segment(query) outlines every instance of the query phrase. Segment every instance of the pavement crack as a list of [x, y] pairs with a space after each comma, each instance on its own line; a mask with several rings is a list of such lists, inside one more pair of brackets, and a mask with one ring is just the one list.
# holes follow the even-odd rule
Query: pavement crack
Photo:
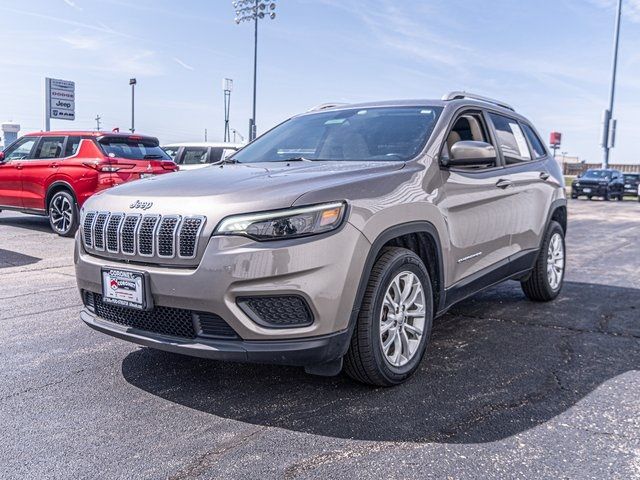
[[[561, 325], [551, 324], [546, 324], [509, 319], [504, 319], [493, 317], [487, 317], [479, 316], [463, 313], [452, 313], [456, 316], [473, 320], [477, 320], [494, 321], [513, 324], [515, 325], [537, 327], [553, 329], [583, 334], [591, 333], [592, 334], [599, 334], [616, 337], [627, 338], [640, 339], [640, 335], [631, 333], [623, 333], [607, 331], [601, 329], [604, 321], [600, 320], [598, 329], [592, 329]], [[608, 320], [606, 320], [605, 327], [608, 326]]]
[[236, 435], [216, 448], [197, 457], [191, 464], [187, 465], [184, 469], [169, 477], [169, 480], [180, 480], [196, 478], [205, 472], [213, 462], [228, 452], [236, 449], [251, 441], [251, 439], [264, 431], [269, 427], [263, 426], [240, 435]]

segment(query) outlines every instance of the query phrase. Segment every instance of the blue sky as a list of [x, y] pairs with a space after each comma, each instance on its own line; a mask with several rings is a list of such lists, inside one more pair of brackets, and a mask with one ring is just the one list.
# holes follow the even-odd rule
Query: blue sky
[[[592, 162], [601, 160], [599, 119], [608, 97], [615, 0], [412, 0], [279, 0], [276, 20], [260, 22], [258, 129], [262, 131], [291, 115], [328, 100], [352, 102], [398, 98], [438, 98], [448, 90], [467, 90], [503, 99], [533, 120], [546, 139], [551, 129], [564, 132], [563, 150]], [[52, 121], [52, 129], [93, 129], [98, 112], [105, 128], [129, 128], [130, 105], [129, 77], [137, 77], [136, 130], [158, 136], [163, 142], [201, 140], [207, 127], [210, 140], [222, 138], [223, 120], [222, 77], [234, 78], [230, 125], [246, 135], [251, 104], [252, 30], [249, 24], [235, 25], [231, 0], [14, 0], [4, 0], [0, 6], [0, 72], [0, 121], [11, 120], [21, 123], [24, 131], [42, 129], [43, 78], [47, 76], [76, 81], [76, 122]], [[623, 19], [616, 114], [619, 126], [617, 145], [611, 161], [640, 162], [634, 142], [640, 134], [640, 0], [627, 0]]]

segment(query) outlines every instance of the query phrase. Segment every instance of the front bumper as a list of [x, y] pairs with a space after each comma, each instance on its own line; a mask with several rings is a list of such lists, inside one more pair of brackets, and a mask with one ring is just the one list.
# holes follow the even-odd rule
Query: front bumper
[[[219, 316], [237, 333], [238, 339], [185, 338], [167, 337], [146, 331], [123, 327], [97, 316], [86, 308], [82, 313], [82, 319], [92, 328], [117, 337], [153, 347], [192, 355], [232, 360], [295, 364], [320, 363], [331, 360], [333, 355], [342, 356], [346, 350], [350, 318], [354, 315], [356, 295], [370, 245], [362, 233], [347, 222], [337, 232], [304, 239], [258, 243], [242, 237], [211, 237], [196, 268], [133, 264], [91, 256], [84, 251], [78, 236], [76, 240], [75, 266], [78, 286], [81, 291], [101, 293], [101, 268], [106, 267], [144, 271], [149, 275], [149, 287], [154, 305], [209, 313]], [[297, 295], [305, 299], [313, 315], [313, 324], [298, 327], [271, 328], [251, 319], [238, 304], [236, 299], [262, 295]]]
[[[609, 190], [609, 186], [593, 185], [581, 185], [579, 186], [572, 186], [572, 195], [577, 196], [585, 195], [590, 196], [603, 196], [607, 194]], [[588, 190], [590, 191], [585, 191], [585, 189]]]
[[80, 315], [82, 320], [90, 327], [105, 334], [141, 345], [161, 350], [198, 357], [227, 361], [276, 364], [298, 366], [307, 366], [325, 363], [338, 359], [345, 355], [350, 342], [350, 329], [333, 334], [306, 339], [253, 341], [200, 339], [190, 341], [153, 334], [149, 332], [123, 327], [103, 320], [85, 308]]

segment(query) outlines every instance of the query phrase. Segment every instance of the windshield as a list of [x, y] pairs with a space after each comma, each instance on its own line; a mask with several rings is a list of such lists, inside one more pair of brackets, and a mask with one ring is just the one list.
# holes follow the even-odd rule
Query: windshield
[[106, 137], [99, 140], [100, 145], [107, 156], [114, 158], [116, 157], [121, 158], [137, 160], [147, 159], [164, 160], [171, 160], [171, 157], [161, 148], [156, 140], [152, 138], [128, 137]]
[[293, 118], [276, 127], [234, 155], [232, 159], [240, 163], [271, 162], [300, 159], [336, 161], [404, 161], [415, 157], [426, 143], [442, 110], [440, 107], [379, 107], [364, 109], [349, 109], [310, 114]]
[[635, 181], [640, 180], [640, 174], [624, 174], [624, 180], [627, 181]]
[[589, 170], [584, 174], [583, 178], [603, 179], [607, 179], [611, 177], [611, 172], [607, 170]]

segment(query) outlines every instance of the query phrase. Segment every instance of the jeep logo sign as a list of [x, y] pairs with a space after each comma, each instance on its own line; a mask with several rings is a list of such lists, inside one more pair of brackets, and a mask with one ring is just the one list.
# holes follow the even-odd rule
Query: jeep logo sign
[[131, 203], [129, 207], [132, 209], [138, 209], [147, 210], [153, 206], [153, 202], [149, 202], [137, 200], [135, 202]]

